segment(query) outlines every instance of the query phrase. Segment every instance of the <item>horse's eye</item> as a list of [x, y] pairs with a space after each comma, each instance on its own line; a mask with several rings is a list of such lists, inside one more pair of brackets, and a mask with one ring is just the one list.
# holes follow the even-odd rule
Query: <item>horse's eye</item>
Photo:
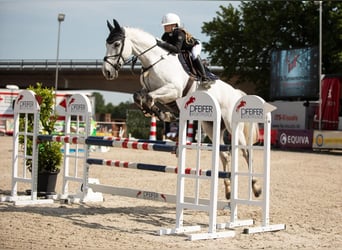
[[113, 48], [115, 48], [119, 47], [121, 43], [119, 42], [121, 41], [118, 41], [113, 43]]

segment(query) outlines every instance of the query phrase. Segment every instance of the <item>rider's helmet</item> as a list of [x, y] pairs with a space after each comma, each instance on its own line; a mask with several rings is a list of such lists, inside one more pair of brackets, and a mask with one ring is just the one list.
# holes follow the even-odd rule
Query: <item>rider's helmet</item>
[[180, 20], [179, 16], [173, 13], [167, 13], [167, 14], [163, 16], [162, 20], [162, 24], [163, 26], [173, 24], [177, 24], [179, 28], [180, 26]]

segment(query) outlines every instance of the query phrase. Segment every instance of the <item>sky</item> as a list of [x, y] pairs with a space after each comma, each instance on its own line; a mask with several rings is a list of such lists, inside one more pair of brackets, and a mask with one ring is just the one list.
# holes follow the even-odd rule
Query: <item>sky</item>
[[[150, 33], [160, 38], [164, 30], [161, 24], [162, 16], [170, 11], [180, 16], [182, 25], [196, 37], [206, 42], [210, 39], [200, 32], [203, 22], [211, 22], [220, 10], [219, 5], [226, 6], [230, 3], [237, 8], [239, 1], [211, 1], [151, 0], [0, 0], [0, 60], [11, 59], [44, 59], [57, 60], [58, 22], [57, 17], [59, 13], [65, 14], [65, 19], [61, 24], [59, 59], [102, 59], [105, 54], [105, 40], [108, 35], [107, 20], [115, 19], [123, 26], [137, 27]], [[103, 95], [106, 103], [110, 102], [115, 105], [123, 101], [132, 101], [132, 95], [105, 91], [98, 91]]]

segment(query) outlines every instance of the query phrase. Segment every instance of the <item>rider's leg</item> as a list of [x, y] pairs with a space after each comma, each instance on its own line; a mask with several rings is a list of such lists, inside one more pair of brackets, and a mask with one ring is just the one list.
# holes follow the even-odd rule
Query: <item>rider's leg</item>
[[200, 57], [201, 49], [201, 44], [199, 41], [199, 44], [195, 45], [192, 49], [191, 54], [193, 61], [194, 66], [201, 79], [200, 80], [200, 85], [204, 87], [205, 88], [209, 88], [213, 81], [212, 81], [207, 77], [204, 66], [202, 62]]
[[198, 56], [197, 58], [193, 60], [194, 65], [197, 71], [201, 78], [200, 85], [206, 88], [210, 87], [210, 83], [211, 84], [215, 81], [210, 80], [207, 76], [205, 71], [204, 66], [202, 62], [200, 57]]

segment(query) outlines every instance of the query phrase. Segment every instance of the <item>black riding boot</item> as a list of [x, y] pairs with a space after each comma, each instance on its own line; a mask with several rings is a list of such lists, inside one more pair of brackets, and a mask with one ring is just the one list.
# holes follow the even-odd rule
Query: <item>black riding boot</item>
[[197, 58], [193, 60], [194, 65], [197, 71], [201, 78], [200, 81], [200, 86], [201, 86], [207, 89], [211, 87], [209, 86], [215, 82], [211, 80], [206, 76], [206, 73], [204, 67], [204, 66], [201, 61], [201, 58], [198, 56]]

